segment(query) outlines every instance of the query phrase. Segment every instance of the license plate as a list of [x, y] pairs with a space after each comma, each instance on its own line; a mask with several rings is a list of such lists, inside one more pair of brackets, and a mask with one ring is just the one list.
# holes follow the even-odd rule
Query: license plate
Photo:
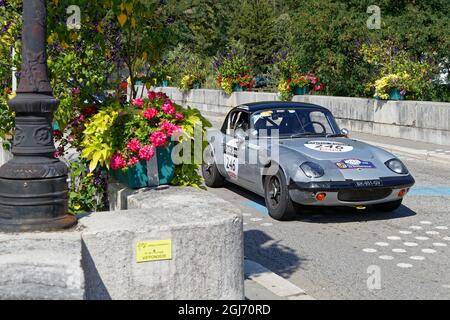
[[382, 184], [381, 180], [365, 180], [361, 181], [355, 181], [355, 183], [356, 187], [360, 188], [361, 187], [378, 187], [382, 186]]

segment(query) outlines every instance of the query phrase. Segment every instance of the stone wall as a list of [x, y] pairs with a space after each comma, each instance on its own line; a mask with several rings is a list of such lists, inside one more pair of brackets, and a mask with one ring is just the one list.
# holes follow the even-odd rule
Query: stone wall
[[[72, 299], [105, 300], [109, 299], [156, 300], [166, 299], [183, 300], [244, 300], [244, 264], [243, 225], [241, 211], [231, 204], [203, 190], [184, 187], [171, 187], [157, 190], [141, 190], [137, 192], [128, 192], [129, 196], [124, 198], [128, 210], [101, 212], [80, 216], [77, 229], [55, 233], [0, 234], [0, 299]], [[164, 260], [138, 261], [137, 256], [137, 243], [171, 240], [171, 258]], [[118, 198], [118, 192], [126, 187], [112, 184], [110, 190], [112, 201]]]
[[[417, 101], [381, 101], [373, 99], [306, 95], [307, 96], [295, 96], [292, 101], [306, 102], [320, 105], [328, 108], [333, 113], [341, 127], [353, 131], [366, 133], [445, 145], [450, 145], [450, 103], [427, 102]], [[279, 100], [276, 93], [237, 92], [227, 96], [222, 90], [212, 90], [204, 89], [194, 90], [184, 93], [176, 88], [170, 87], [166, 88], [156, 88], [156, 90], [165, 92], [176, 102], [185, 106], [198, 107], [216, 126], [222, 122], [225, 114], [233, 107], [250, 102]], [[140, 91], [145, 95], [145, 89]]]

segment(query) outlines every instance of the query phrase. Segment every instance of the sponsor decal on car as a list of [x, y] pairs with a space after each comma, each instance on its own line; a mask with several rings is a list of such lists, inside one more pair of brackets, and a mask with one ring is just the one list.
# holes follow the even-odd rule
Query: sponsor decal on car
[[353, 146], [344, 143], [333, 141], [309, 141], [304, 144], [304, 146], [310, 149], [322, 152], [337, 153], [342, 153], [349, 152], [353, 150]]
[[377, 167], [372, 163], [373, 162], [356, 159], [345, 159], [335, 163], [338, 168], [343, 170], [348, 169], [373, 169]]

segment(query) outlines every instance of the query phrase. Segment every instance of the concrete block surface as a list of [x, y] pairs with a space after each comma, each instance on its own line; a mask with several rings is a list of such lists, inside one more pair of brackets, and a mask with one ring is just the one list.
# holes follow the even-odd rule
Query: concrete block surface
[[46, 233], [0, 234], [0, 299], [37, 300], [43, 299], [60, 300], [79, 300], [84, 299], [84, 275], [81, 265], [81, 237], [79, 233], [67, 231], [68, 232]]
[[[195, 300], [208, 299], [244, 299], [243, 250], [243, 229], [240, 211], [227, 202], [199, 189], [174, 187], [161, 190], [153, 190], [129, 196], [128, 211], [98, 213], [82, 218], [79, 223], [83, 241], [83, 264], [86, 274], [86, 295], [88, 299], [191, 299]], [[136, 245], [138, 241], [157, 241], [160, 240], [172, 240], [172, 260], [137, 263], [136, 256]]]

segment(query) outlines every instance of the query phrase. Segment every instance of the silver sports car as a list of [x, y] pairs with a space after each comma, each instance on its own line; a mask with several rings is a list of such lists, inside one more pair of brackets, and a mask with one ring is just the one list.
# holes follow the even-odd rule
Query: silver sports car
[[403, 199], [415, 182], [405, 165], [394, 155], [382, 149], [348, 138], [348, 130], [340, 130], [330, 110], [320, 106], [305, 103], [285, 102], [258, 102], [239, 106], [231, 110], [225, 119], [221, 130], [211, 130], [208, 134], [209, 145], [205, 152], [202, 171], [207, 187], [221, 187], [225, 180], [265, 197], [266, 206], [271, 217], [278, 220], [287, 220], [306, 206], [346, 206], [364, 209], [369, 205], [380, 211], [395, 211], [401, 204]]

